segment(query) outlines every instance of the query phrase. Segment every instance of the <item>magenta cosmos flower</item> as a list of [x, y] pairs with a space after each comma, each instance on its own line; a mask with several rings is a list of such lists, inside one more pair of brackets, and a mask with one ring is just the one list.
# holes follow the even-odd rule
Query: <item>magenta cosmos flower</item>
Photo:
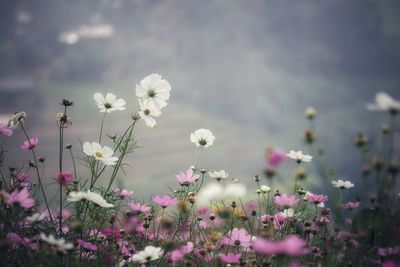
[[267, 161], [268, 165], [275, 167], [277, 167], [281, 164], [289, 158], [285, 155], [288, 154], [284, 151], [279, 149], [271, 148], [269, 148], [267, 151]]
[[8, 137], [12, 136], [13, 132], [11, 129], [7, 128], [7, 127], [4, 123], [0, 123], [0, 134]]
[[328, 199], [329, 198], [325, 195], [321, 194], [321, 195], [310, 193], [309, 193], [305, 196], [307, 196], [308, 203], [309, 202], [313, 204], [317, 205], [321, 203], [326, 202]]
[[272, 255], [281, 254], [291, 256], [296, 256], [305, 254], [308, 252], [306, 248], [306, 241], [303, 240], [297, 237], [292, 235], [293, 236], [287, 236], [284, 240], [280, 241], [274, 241], [268, 240], [261, 238], [257, 238], [253, 246], [254, 250], [260, 253], [268, 255]]
[[347, 203], [346, 203], [342, 205], [343, 209], [346, 209], [350, 210], [355, 209], [359, 207], [359, 202], [349, 202]]
[[90, 242], [85, 241], [80, 239], [78, 239], [77, 242], [80, 246], [82, 248], [89, 251], [96, 252], [97, 250], [97, 246], [94, 244]]
[[226, 264], [239, 264], [240, 262], [241, 254], [239, 253], [240, 254], [231, 253], [231, 252], [227, 254], [220, 254], [219, 256], [222, 262]]
[[199, 179], [200, 176], [198, 175], [194, 175], [192, 169], [189, 169], [185, 172], [187, 173], [181, 172], [177, 175], [176, 176], [177, 179], [181, 186], [187, 186], [195, 182]]
[[283, 194], [279, 196], [276, 196], [274, 199], [274, 203], [277, 205], [281, 207], [292, 207], [296, 205], [300, 202], [300, 199], [293, 195], [291, 196], [285, 195], [287, 194]]
[[170, 206], [176, 205], [178, 203], [178, 199], [176, 198], [172, 198], [168, 195], [164, 195], [166, 196], [156, 196], [152, 198], [152, 201], [158, 205], [165, 209], [166, 208]]
[[243, 228], [241, 229], [235, 228], [229, 232], [228, 233], [226, 237], [226, 241], [228, 245], [234, 246], [238, 246], [245, 247], [245, 248], [250, 247], [251, 243], [252, 236], [244, 229]]
[[129, 191], [124, 189], [121, 189], [117, 188], [113, 190], [114, 193], [121, 198], [123, 198], [133, 195], [134, 192], [133, 191]]
[[29, 193], [27, 189], [28, 188], [24, 188], [20, 191], [16, 190], [9, 194], [6, 193], [6, 198], [7, 204], [12, 206], [17, 204], [22, 207], [26, 209], [33, 207], [35, 201], [34, 200], [34, 199], [29, 198]]
[[65, 172], [60, 172], [57, 177], [56, 180], [60, 185], [64, 185], [65, 186], [71, 183], [73, 179], [73, 174], [67, 171], [63, 171]]
[[21, 145], [21, 149], [26, 150], [31, 150], [35, 148], [38, 143], [38, 138], [34, 137], [28, 140], [24, 141], [25, 142]]
[[192, 242], [188, 242], [187, 244], [180, 247], [171, 252], [170, 257], [171, 260], [174, 264], [179, 261], [183, 259], [185, 256], [193, 251], [194, 246]]

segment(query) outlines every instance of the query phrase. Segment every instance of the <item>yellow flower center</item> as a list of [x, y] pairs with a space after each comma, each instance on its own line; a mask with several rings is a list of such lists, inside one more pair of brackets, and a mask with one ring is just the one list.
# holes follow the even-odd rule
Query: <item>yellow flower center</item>
[[103, 157], [103, 154], [101, 152], [97, 152], [95, 153], [96, 157], [100, 157], [99, 158]]

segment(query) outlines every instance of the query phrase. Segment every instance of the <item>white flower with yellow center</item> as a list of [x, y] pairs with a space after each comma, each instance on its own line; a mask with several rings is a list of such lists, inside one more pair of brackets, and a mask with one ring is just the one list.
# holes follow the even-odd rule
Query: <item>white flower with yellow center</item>
[[215, 139], [215, 138], [211, 131], [207, 129], [199, 129], [190, 135], [191, 142], [195, 143], [196, 146], [199, 147], [201, 146], [206, 148], [212, 145]]
[[154, 117], [158, 117], [161, 115], [161, 111], [154, 105], [149, 102], [144, 102], [143, 100], [139, 100], [140, 109], [139, 114], [139, 115], [144, 121], [147, 126], [152, 128], [152, 127], [156, 126], [156, 122], [154, 118]]
[[111, 113], [113, 111], [120, 110], [124, 110], [126, 102], [122, 98], [118, 99], [117, 99], [115, 95], [111, 93], [107, 93], [105, 97], [102, 93], [94, 93], [93, 97], [95, 101], [95, 105], [97, 105], [101, 112]]
[[89, 142], [85, 142], [83, 145], [83, 150], [85, 154], [89, 156], [93, 156], [96, 160], [98, 160], [102, 162], [106, 165], [115, 165], [118, 160], [118, 157], [114, 156], [113, 155], [114, 151], [110, 148], [106, 146], [102, 147], [99, 143], [93, 142], [90, 144]]
[[164, 252], [163, 251], [160, 247], [148, 246], [146, 246], [145, 249], [132, 256], [132, 261], [141, 263], [142, 264], [149, 263], [147, 262], [153, 261], [158, 259], [162, 256]]
[[167, 105], [168, 98], [169, 100], [171, 87], [167, 80], [162, 79], [161, 75], [157, 74], [151, 74], [141, 80], [136, 86], [136, 95], [139, 99], [143, 100], [144, 104], [148, 104], [153, 105], [160, 110]]
[[338, 180], [336, 181], [332, 181], [332, 185], [337, 188], [344, 189], [348, 189], [354, 187], [354, 184], [349, 181]]

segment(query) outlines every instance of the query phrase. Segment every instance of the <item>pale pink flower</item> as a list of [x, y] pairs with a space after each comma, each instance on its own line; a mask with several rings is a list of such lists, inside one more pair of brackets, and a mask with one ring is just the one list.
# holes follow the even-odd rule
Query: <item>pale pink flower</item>
[[113, 190], [114, 193], [122, 199], [129, 196], [133, 195], [134, 192], [133, 191], [129, 191], [124, 189], [121, 189], [117, 188]]
[[346, 203], [342, 205], [343, 209], [346, 209], [350, 210], [355, 209], [359, 207], [359, 202], [349, 202], [347, 203]]
[[85, 241], [81, 239], [77, 239], [77, 242], [80, 246], [82, 248], [89, 251], [96, 252], [97, 250], [97, 246], [94, 244], [90, 242]]
[[281, 207], [292, 207], [296, 205], [300, 202], [300, 199], [293, 195], [291, 196], [285, 195], [287, 194], [283, 194], [279, 196], [276, 196], [274, 199], [274, 203], [277, 205]]
[[133, 210], [139, 213], [145, 213], [145, 214], [150, 212], [151, 210], [151, 208], [145, 204], [142, 204], [137, 202], [131, 201], [133, 202], [128, 203], [128, 206]]
[[234, 229], [227, 233], [225, 240], [229, 246], [237, 246], [246, 247], [244, 248], [250, 247], [251, 243], [252, 236], [244, 229], [242, 228], [243, 229], [234, 228]]
[[193, 251], [194, 246], [192, 242], [188, 242], [187, 244], [180, 247], [171, 252], [170, 257], [171, 261], [175, 264], [178, 261], [182, 260], [185, 256]]
[[34, 137], [28, 140], [24, 141], [25, 142], [21, 145], [21, 149], [26, 150], [31, 150], [35, 148], [38, 143], [38, 138]]
[[308, 201], [309, 202], [313, 204], [317, 205], [321, 203], [325, 202], [329, 199], [328, 198], [327, 196], [322, 194], [320, 195], [312, 193], [308, 193], [306, 196]]
[[178, 203], [178, 199], [176, 198], [172, 198], [168, 195], [164, 195], [166, 196], [154, 196], [152, 199], [152, 201], [160, 206], [165, 209], [166, 208], [170, 206], [176, 205]]
[[34, 204], [35, 200], [30, 198], [29, 197], [29, 193], [27, 189], [28, 188], [23, 188], [22, 190], [18, 192], [18, 190], [13, 191], [11, 194], [7, 195], [6, 200], [8, 205], [13, 205], [17, 204], [22, 207], [26, 209], [27, 209], [31, 208]]
[[31, 177], [25, 173], [23, 172], [21, 172], [17, 174], [16, 177], [16, 178], [19, 182], [28, 183], [31, 181]]
[[229, 252], [229, 253], [225, 255], [226, 254], [220, 254], [219, 257], [223, 263], [228, 264], [238, 264], [240, 263], [241, 253], [237, 254]]
[[5, 124], [0, 122], [0, 134], [8, 137], [12, 136], [13, 132], [12, 130], [8, 128]]
[[281, 254], [291, 256], [295, 256], [302, 255], [308, 253], [308, 251], [306, 248], [306, 241], [303, 240], [295, 236], [291, 235], [292, 236], [287, 236], [284, 240], [280, 241], [275, 241], [267, 240], [262, 238], [258, 238], [253, 245], [254, 250], [260, 253], [268, 255], [272, 255]]
[[177, 175], [176, 176], [177, 179], [181, 186], [187, 186], [195, 182], [199, 179], [200, 175], [194, 175], [192, 169], [189, 169], [185, 172], [187, 173], [181, 172]]
[[67, 171], [63, 171], [65, 172], [60, 172], [57, 176], [56, 180], [60, 185], [64, 185], [65, 186], [71, 183], [73, 179], [73, 174]]

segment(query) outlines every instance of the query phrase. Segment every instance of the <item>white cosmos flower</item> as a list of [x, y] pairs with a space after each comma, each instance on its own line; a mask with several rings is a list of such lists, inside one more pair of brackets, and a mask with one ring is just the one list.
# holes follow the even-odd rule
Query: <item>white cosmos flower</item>
[[206, 206], [210, 204], [210, 201], [230, 199], [239, 198], [243, 197], [247, 194], [247, 189], [245, 185], [240, 183], [232, 183], [228, 185], [224, 186], [221, 183], [213, 182], [208, 184], [201, 189], [197, 195], [196, 199], [196, 203], [200, 206]]
[[115, 165], [119, 157], [113, 156], [114, 151], [110, 148], [106, 146], [102, 147], [99, 143], [94, 142], [93, 141], [91, 145], [88, 141], [83, 144], [83, 150], [86, 155], [95, 157], [96, 160], [100, 160], [101, 161], [106, 165]]
[[226, 179], [228, 177], [228, 173], [223, 170], [221, 170], [219, 171], [209, 172], [210, 177], [216, 179], [218, 181]]
[[354, 184], [349, 181], [338, 180], [336, 181], [332, 181], [332, 185], [337, 188], [344, 189], [346, 189], [354, 187]]
[[375, 97], [375, 103], [367, 103], [366, 105], [367, 109], [374, 111], [399, 111], [400, 109], [400, 101], [393, 99], [391, 96], [384, 92], [378, 92]]
[[45, 214], [39, 213], [35, 213], [33, 214], [30, 216], [29, 216], [25, 219], [28, 219], [26, 220], [32, 223], [41, 221], [45, 218]]
[[162, 79], [161, 75], [157, 74], [151, 74], [141, 80], [139, 84], [136, 85], [136, 96], [141, 99], [142, 99], [145, 104], [150, 104], [155, 106], [156, 108], [161, 109], [167, 105], [168, 98], [169, 100], [171, 87], [167, 80]]
[[56, 247], [57, 250], [64, 252], [65, 250], [69, 250], [73, 248], [73, 244], [68, 242], [68, 244], [62, 237], [61, 239], [57, 239], [51, 234], [48, 236], [47, 237], [44, 233], [40, 233], [40, 239], [53, 246]]
[[139, 99], [139, 103], [140, 107], [139, 115], [144, 121], [147, 126], [152, 128], [152, 127], [156, 126], [156, 122], [153, 117], [158, 117], [161, 115], [161, 111], [153, 104], [149, 102], [145, 102], [145, 101]]
[[310, 162], [312, 158], [312, 156], [303, 154], [302, 151], [295, 151], [291, 150], [290, 153], [287, 154], [287, 158], [288, 157], [294, 160], [298, 163], [305, 162]]
[[281, 215], [282, 215], [287, 218], [291, 218], [294, 217], [294, 209], [290, 208], [289, 209], [285, 209], [282, 213], [281, 211]]
[[309, 108], [308, 106], [304, 112], [304, 116], [309, 119], [313, 119], [316, 115], [317, 112], [315, 108], [310, 106]]
[[132, 260], [135, 262], [138, 262], [142, 264], [159, 259], [163, 254], [164, 253], [162, 249], [159, 247], [150, 246], [146, 246], [145, 249], [132, 256]]
[[100, 112], [104, 112], [109, 113], [113, 111], [120, 110], [124, 110], [126, 102], [122, 98], [118, 99], [117, 99], [115, 95], [111, 93], [107, 93], [105, 97], [102, 93], [100, 93], [96, 92], [93, 96], [93, 97], [95, 101], [95, 105], [97, 105], [100, 110]]
[[87, 192], [81, 191], [73, 191], [69, 193], [69, 197], [67, 200], [71, 202], [77, 202], [83, 200], [87, 200], [92, 202], [102, 207], [107, 208], [114, 207], [114, 205], [109, 203], [99, 194], [92, 192], [89, 189]]
[[261, 185], [260, 189], [262, 193], [267, 193], [271, 191], [271, 188], [269, 186], [265, 185]]
[[207, 129], [199, 129], [192, 133], [191, 132], [190, 140], [191, 138], [191, 142], [196, 143], [194, 144], [198, 147], [202, 146], [203, 147], [208, 147], [212, 145], [215, 139], [215, 138], [211, 131]]

